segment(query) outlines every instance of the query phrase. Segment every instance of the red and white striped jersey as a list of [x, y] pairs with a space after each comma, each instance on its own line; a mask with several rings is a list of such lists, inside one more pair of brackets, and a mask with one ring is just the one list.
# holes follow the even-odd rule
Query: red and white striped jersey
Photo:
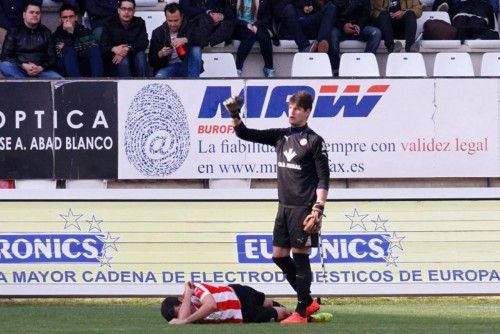
[[217, 305], [217, 310], [200, 321], [206, 323], [242, 323], [243, 319], [241, 309], [241, 304], [237, 296], [232, 288], [228, 286], [216, 286], [203, 283], [194, 283], [194, 290], [191, 299], [193, 306], [197, 309], [201, 308], [202, 303], [201, 301], [208, 295], [212, 295]]

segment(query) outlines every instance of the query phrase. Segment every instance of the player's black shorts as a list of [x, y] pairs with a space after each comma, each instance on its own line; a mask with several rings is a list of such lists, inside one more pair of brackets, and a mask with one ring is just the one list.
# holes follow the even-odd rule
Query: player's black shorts
[[257, 323], [277, 321], [278, 317], [278, 313], [274, 307], [264, 307], [265, 294], [250, 287], [238, 284], [230, 284], [229, 286], [234, 290], [240, 301], [243, 319], [243, 322], [248, 323]]
[[307, 207], [286, 207], [279, 205], [273, 232], [273, 246], [285, 248], [293, 248], [314, 247], [318, 247], [318, 234], [309, 234], [303, 231], [303, 223], [308, 214], [312, 211]]

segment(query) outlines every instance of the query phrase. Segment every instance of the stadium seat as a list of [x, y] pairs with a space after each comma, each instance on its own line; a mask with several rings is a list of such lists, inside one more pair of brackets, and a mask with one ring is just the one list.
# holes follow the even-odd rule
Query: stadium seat
[[146, 30], [148, 35], [148, 39], [151, 39], [152, 35], [152, 31], [158, 27], [166, 21], [165, 16], [163, 11], [136, 11], [135, 15], [144, 19], [146, 26]]
[[15, 180], [15, 188], [18, 189], [56, 189], [56, 181], [54, 180]]
[[14, 187], [14, 181], [12, 180], [0, 180], [0, 189], [13, 189]]
[[343, 53], [340, 60], [339, 73], [339, 77], [379, 77], [380, 75], [378, 64], [375, 55], [371, 53]]
[[329, 58], [326, 53], [296, 53], [293, 58], [291, 74], [292, 77], [332, 77], [333, 75]]
[[426, 77], [427, 75], [425, 64], [422, 54], [418, 53], [389, 53], [386, 66], [386, 77]]
[[472, 50], [475, 49], [500, 49], [500, 40], [486, 40], [476, 39], [474, 40], [465, 40], [464, 43], [466, 45]]
[[433, 76], [452, 77], [460, 77], [462, 76], [467, 77], [474, 76], [474, 72], [472, 62], [469, 54], [464, 52], [460, 53], [437, 53], [435, 59], [434, 63]]
[[94, 179], [90, 179], [88, 180], [66, 180], [66, 189], [106, 189], [107, 187], [107, 180]]
[[[135, 0], [136, 4], [136, 8], [139, 7], [154, 7], [158, 5], [158, 0]], [[160, 12], [163, 14], [163, 11]]]
[[238, 77], [234, 56], [230, 53], [202, 53], [203, 64], [204, 72], [199, 76], [205, 78], [223, 78]]
[[500, 52], [492, 52], [488, 53], [484, 53], [482, 57], [481, 67], [480, 74], [482, 76], [500, 76]]

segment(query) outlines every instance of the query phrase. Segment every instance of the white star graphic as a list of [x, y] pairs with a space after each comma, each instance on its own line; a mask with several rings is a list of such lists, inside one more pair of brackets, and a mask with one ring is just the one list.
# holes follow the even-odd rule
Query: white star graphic
[[385, 224], [389, 221], [387, 220], [382, 220], [380, 216], [381, 215], [377, 215], [377, 219], [375, 220], [370, 220], [375, 224], [375, 228], [374, 231], [380, 230], [385, 231], [387, 231]]
[[89, 232], [95, 231], [98, 232], [102, 232], [100, 225], [103, 221], [104, 220], [97, 220], [95, 217], [95, 215], [93, 215], [91, 220], [86, 220], [86, 221], [89, 225]]
[[365, 231], [367, 231], [366, 227], [364, 223], [364, 218], [365, 220], [368, 216], [368, 214], [363, 215], [359, 215], [359, 214], [356, 208], [355, 207], [353, 215], [345, 215], [351, 222], [350, 228], [351, 230], [358, 226], [362, 228]]
[[111, 266], [110, 262], [112, 258], [107, 256], [105, 252], [101, 257], [98, 257], [99, 262], [100, 260], [100, 265], [101, 267], [105, 265], [107, 265], [110, 269], [111, 267]]
[[391, 237], [384, 236], [385, 239], [390, 242], [389, 249], [390, 250], [396, 247], [396, 248], [400, 248], [398, 249], [403, 250], [403, 248], [401, 244], [401, 241], [406, 238], [404, 237], [398, 237], [395, 232], [394, 231]]
[[111, 237], [111, 233], [109, 232], [108, 231], [105, 238], [101, 237], [99, 237], [104, 243], [104, 245], [102, 249], [104, 251], [109, 248], [111, 248], [117, 251], [116, 242], [120, 237], [116, 237], [116, 238]]
[[386, 260], [386, 266], [395, 265], [393, 266], [397, 267], [397, 263], [395, 262], [397, 261], [399, 257], [393, 256], [392, 253], [389, 253], [389, 255], [383, 258]]
[[82, 214], [73, 214], [72, 209], [70, 208], [67, 215], [61, 214], [58, 215], [65, 220], [65, 224], [64, 229], [66, 229], [72, 226], [76, 227], [77, 229], [81, 231], [80, 224], [79, 226], [78, 220], [84, 215]]

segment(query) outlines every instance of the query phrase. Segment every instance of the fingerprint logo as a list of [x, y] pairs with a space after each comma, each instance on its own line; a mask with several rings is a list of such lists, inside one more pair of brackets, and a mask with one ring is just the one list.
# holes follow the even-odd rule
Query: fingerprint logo
[[125, 128], [125, 150], [129, 161], [142, 175], [161, 177], [169, 175], [177, 170], [185, 161], [189, 152], [190, 142], [189, 127], [185, 110], [177, 94], [169, 85], [155, 83], [144, 86], [135, 96], [129, 108]]

